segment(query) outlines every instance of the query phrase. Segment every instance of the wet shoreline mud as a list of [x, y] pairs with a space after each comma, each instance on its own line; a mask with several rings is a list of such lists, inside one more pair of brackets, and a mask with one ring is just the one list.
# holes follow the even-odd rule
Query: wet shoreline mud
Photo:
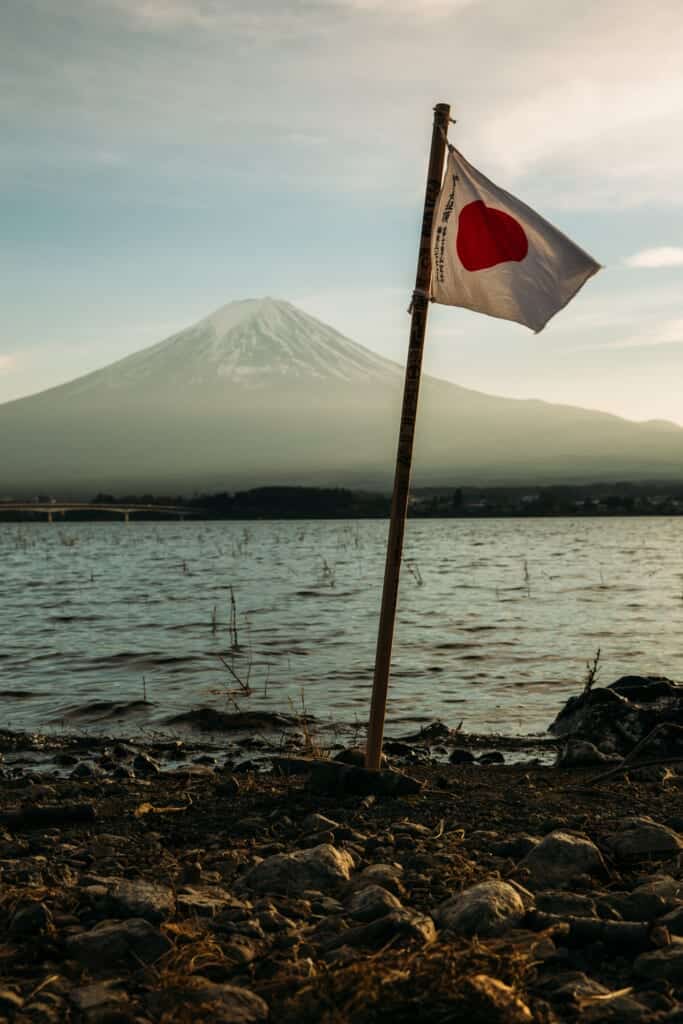
[[[659, 680], [629, 692], [584, 691], [546, 738], [517, 742], [465, 735], [441, 724], [386, 742], [385, 784], [367, 783], [356, 751], [316, 750], [309, 722], [275, 736], [254, 731], [176, 739], [0, 734], [2, 785], [0, 789], [0, 1021], [111, 1024], [182, 1024], [186, 1022], [363, 1024], [471, 1020], [473, 1024], [572, 1021], [679, 1022], [683, 1020], [683, 776], [679, 735], [680, 687], [665, 688]], [[613, 731], [599, 737], [608, 704]]]

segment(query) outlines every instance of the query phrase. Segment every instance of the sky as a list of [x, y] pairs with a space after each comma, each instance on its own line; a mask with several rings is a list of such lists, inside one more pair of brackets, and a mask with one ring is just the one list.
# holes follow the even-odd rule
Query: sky
[[452, 103], [451, 139], [484, 174], [538, 210], [606, 267], [541, 334], [461, 309], [431, 307], [424, 369], [482, 392], [601, 408], [633, 419], [670, 419], [683, 425], [683, 25], [679, 0], [505, 0], [4, 0], [0, 8], [0, 300], [0, 403], [62, 383], [166, 337], [232, 300], [267, 295], [288, 299], [369, 348], [400, 361], [405, 359], [433, 104]]

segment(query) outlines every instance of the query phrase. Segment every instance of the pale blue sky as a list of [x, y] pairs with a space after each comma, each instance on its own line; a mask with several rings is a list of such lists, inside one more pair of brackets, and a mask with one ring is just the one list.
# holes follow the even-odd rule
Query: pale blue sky
[[267, 294], [289, 299], [381, 354], [404, 359], [432, 104], [450, 100], [458, 121], [452, 137], [473, 164], [545, 215], [607, 267], [541, 335], [462, 310], [433, 307], [425, 369], [482, 391], [604, 408], [634, 418], [672, 418], [683, 425], [683, 132], [683, 21], [679, 0], [653, 0], [649, 5], [621, 0], [298, 0], [5, 0], [0, 7], [0, 305], [0, 402], [57, 384], [161, 339], [233, 299]]

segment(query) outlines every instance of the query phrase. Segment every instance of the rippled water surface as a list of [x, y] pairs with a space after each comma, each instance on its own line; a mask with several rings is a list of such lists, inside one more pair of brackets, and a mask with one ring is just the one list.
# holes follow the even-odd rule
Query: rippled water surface
[[[168, 716], [197, 705], [282, 710], [301, 705], [320, 718], [349, 725], [367, 718], [387, 527], [387, 521], [132, 523], [0, 525], [2, 647], [0, 651], [1, 726], [34, 729], [70, 727], [116, 731], [161, 730]], [[409, 523], [395, 643], [388, 718], [391, 733], [438, 718], [471, 731], [522, 734], [545, 729], [563, 700], [580, 686], [587, 660], [602, 648], [601, 680], [606, 683], [624, 673], [651, 672], [683, 679], [683, 519], [565, 519], [419, 520]], [[220, 655], [252, 689], [251, 697], [228, 695], [237, 686]], [[230, 587], [236, 603], [238, 650], [231, 650]]]

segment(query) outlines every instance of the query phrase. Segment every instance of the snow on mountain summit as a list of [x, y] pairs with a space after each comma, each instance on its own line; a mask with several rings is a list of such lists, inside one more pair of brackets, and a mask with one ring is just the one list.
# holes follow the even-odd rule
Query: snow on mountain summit
[[209, 387], [237, 385], [242, 389], [260, 389], [276, 381], [292, 383], [327, 379], [342, 383], [393, 378], [403, 373], [399, 365], [377, 355], [286, 301], [262, 298], [236, 301], [223, 306], [197, 323], [162, 341], [76, 382], [72, 386], [81, 391], [103, 386], [110, 390], [148, 385], [185, 388], [194, 386]]

